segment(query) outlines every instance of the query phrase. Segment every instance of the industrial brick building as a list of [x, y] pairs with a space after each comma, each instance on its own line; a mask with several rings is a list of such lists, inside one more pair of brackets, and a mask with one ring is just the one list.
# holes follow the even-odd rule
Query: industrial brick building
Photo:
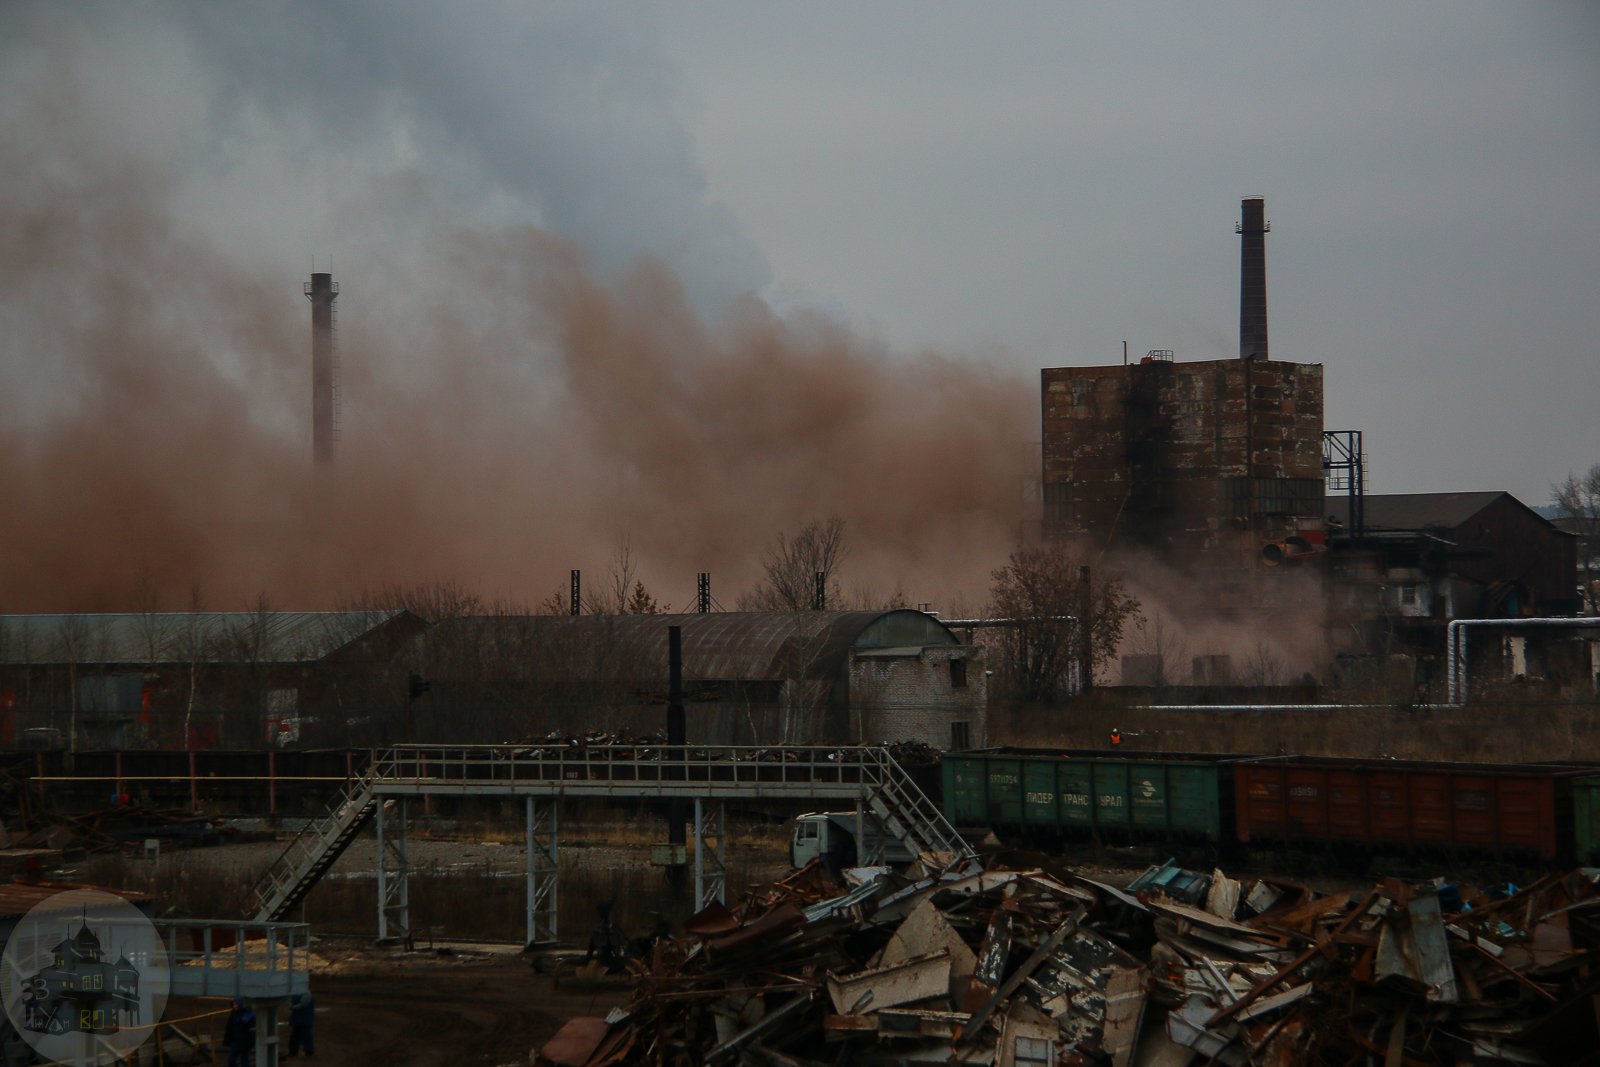
[[1323, 370], [1320, 365], [1268, 360], [1262, 201], [1255, 197], [1242, 202], [1241, 354], [1239, 359], [1177, 362], [1170, 351], [1154, 351], [1132, 364], [1044, 369], [1041, 375], [1044, 533], [1049, 538], [1079, 540], [1096, 553], [1108, 547], [1149, 550], [1206, 582], [1212, 601], [1225, 610], [1269, 606], [1276, 602], [1274, 577], [1322, 551], [1323, 535]]
[[918, 739], [942, 748], [980, 746], [986, 742], [987, 682], [983, 647], [964, 643], [936, 618], [920, 611], [721, 612], [697, 614], [480, 617], [442, 621], [413, 643], [401, 657], [405, 667], [430, 681], [430, 692], [415, 704], [419, 735], [445, 731], [454, 738], [474, 737], [483, 723], [529, 735], [594, 729], [648, 735], [664, 728], [668, 672], [668, 628], [681, 627], [688, 742], [711, 744], [853, 744]]

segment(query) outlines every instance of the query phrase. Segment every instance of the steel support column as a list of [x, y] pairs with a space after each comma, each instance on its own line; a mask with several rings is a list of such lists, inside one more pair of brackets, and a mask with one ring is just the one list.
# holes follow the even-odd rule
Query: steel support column
[[287, 1005], [287, 998], [251, 998], [251, 1008], [254, 1013], [256, 1024], [255, 1067], [279, 1067], [280, 1061], [278, 1042], [279, 1034], [279, 1008]]
[[[376, 826], [379, 859], [377, 873], [378, 943], [409, 943], [411, 933], [409, 921], [409, 888], [406, 833], [407, 800], [399, 799], [378, 802], [374, 815]], [[393, 829], [387, 824], [391, 814], [394, 820]]]
[[869, 842], [867, 834], [867, 815], [863, 801], [858, 797], [855, 804], [856, 866], [880, 866], [885, 844], [883, 835], [877, 835]]
[[725, 803], [721, 799], [705, 800], [696, 797], [694, 802], [695, 874], [695, 910], [698, 914], [713, 899], [722, 904], [726, 903], [725, 830]]
[[558, 799], [528, 797], [526, 801], [526, 894], [525, 943], [556, 942], [558, 935]]

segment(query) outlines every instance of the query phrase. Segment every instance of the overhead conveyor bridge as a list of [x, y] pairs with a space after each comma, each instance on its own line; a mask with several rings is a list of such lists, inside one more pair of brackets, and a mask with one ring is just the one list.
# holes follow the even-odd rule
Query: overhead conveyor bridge
[[859, 829], [868, 812], [911, 852], [944, 851], [970, 856], [971, 850], [907, 773], [883, 747], [792, 746], [559, 745], [403, 746], [375, 751], [366, 771], [324, 815], [311, 821], [251, 890], [249, 911], [254, 922], [285, 920], [369, 822], [376, 820], [378, 843], [378, 936], [381, 941], [410, 937], [406, 849], [406, 800], [426, 795], [523, 797], [526, 802], [527, 862], [527, 942], [551, 942], [557, 938], [558, 805], [562, 797], [676, 798], [694, 802], [696, 911], [713, 899], [725, 902], [723, 851], [723, 802], [729, 798], [784, 798], [854, 802]]

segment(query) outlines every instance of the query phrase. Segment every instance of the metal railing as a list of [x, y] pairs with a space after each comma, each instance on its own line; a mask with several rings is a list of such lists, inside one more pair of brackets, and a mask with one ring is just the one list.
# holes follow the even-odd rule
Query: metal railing
[[368, 775], [376, 792], [383, 795], [413, 795], [421, 793], [535, 793], [543, 795], [640, 795], [646, 788], [649, 795], [694, 797], [783, 795], [830, 798], [863, 797], [902, 770], [884, 748], [871, 746], [676, 746], [650, 745], [453, 746], [409, 745], [375, 751]]
[[196, 920], [158, 920], [154, 923], [164, 939], [168, 953], [171, 996], [240, 996], [259, 999], [291, 996], [308, 990], [311, 964], [309, 927], [305, 924]]

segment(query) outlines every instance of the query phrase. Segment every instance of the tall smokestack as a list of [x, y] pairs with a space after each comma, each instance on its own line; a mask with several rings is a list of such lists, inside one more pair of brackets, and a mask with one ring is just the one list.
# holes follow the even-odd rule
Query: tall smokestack
[[1264, 197], [1246, 197], [1241, 203], [1242, 220], [1236, 228], [1241, 235], [1240, 356], [1244, 360], [1265, 360], [1269, 359], [1265, 256], [1265, 234], [1270, 231], [1270, 223], [1264, 220]]
[[303, 291], [312, 304], [312, 387], [313, 451], [315, 463], [320, 466], [331, 464], [334, 457], [335, 435], [335, 365], [333, 332], [335, 303], [339, 290], [330, 273], [313, 272]]

